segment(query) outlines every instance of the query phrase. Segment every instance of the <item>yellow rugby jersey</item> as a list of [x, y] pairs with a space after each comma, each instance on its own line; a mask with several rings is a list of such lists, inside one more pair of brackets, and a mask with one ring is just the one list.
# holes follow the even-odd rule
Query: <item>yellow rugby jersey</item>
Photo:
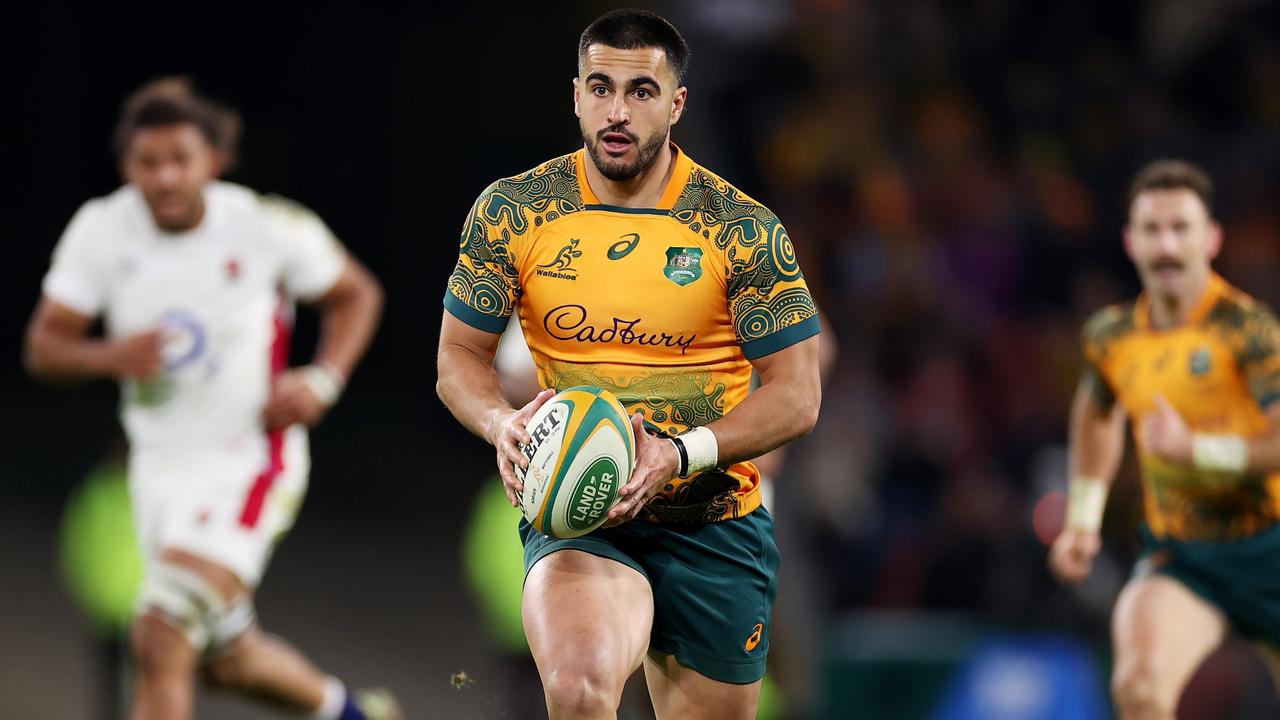
[[[544, 389], [593, 384], [611, 390], [631, 412], [640, 411], [661, 433], [676, 434], [721, 418], [747, 396], [752, 373], [749, 360], [765, 356], [819, 333], [816, 311], [785, 229], [771, 211], [697, 164], [676, 147], [672, 177], [656, 209], [604, 206], [593, 194], [584, 175], [585, 150], [551, 160], [526, 173], [493, 183], [477, 200], [462, 231], [459, 257], [443, 300], [448, 313], [479, 329], [500, 334], [512, 312], [517, 312]], [[669, 482], [646, 507], [642, 517], [664, 523], [711, 522], [746, 515], [760, 506], [759, 473], [750, 461]]]
[[[1280, 397], [1280, 326], [1272, 312], [1214, 274], [1204, 295], [1183, 326], [1161, 330], [1150, 327], [1148, 298], [1141, 296], [1136, 302], [1109, 307], [1095, 314], [1085, 326], [1083, 337], [1087, 374], [1093, 377], [1096, 397], [1107, 405], [1117, 400], [1124, 406], [1134, 427], [1140, 418], [1155, 409], [1154, 396], [1162, 394], [1183, 417], [1192, 431], [1254, 436], [1267, 428], [1264, 409]], [[1181, 539], [1230, 539], [1251, 535], [1274, 524], [1280, 516], [1280, 475], [1214, 473], [1165, 461], [1139, 448], [1146, 521], [1156, 537], [1172, 536]]]

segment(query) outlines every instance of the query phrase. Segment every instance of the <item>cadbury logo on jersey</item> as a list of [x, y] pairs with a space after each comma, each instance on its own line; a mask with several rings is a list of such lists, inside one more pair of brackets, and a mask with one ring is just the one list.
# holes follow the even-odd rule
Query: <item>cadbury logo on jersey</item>
[[641, 327], [641, 318], [630, 320], [614, 317], [605, 324], [597, 326], [588, 322], [587, 310], [582, 305], [566, 304], [555, 307], [544, 316], [543, 325], [550, 336], [560, 340], [568, 340], [586, 343], [619, 343], [625, 345], [634, 345], [679, 348], [682, 355], [686, 353], [697, 335], [675, 335], [665, 332], [657, 332]]

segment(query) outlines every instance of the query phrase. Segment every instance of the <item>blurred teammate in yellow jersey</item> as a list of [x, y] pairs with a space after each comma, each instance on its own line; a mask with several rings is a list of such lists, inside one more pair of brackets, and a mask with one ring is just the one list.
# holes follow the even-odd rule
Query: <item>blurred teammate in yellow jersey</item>
[[1075, 397], [1070, 420], [1071, 483], [1066, 528], [1050, 548], [1050, 567], [1063, 581], [1078, 582], [1086, 578], [1100, 546], [1099, 529], [1108, 490], [1123, 453], [1126, 415], [1132, 423], [1141, 466], [1145, 513], [1142, 556], [1115, 606], [1112, 626], [1114, 654], [1113, 697], [1123, 720], [1174, 719], [1179, 697], [1194, 671], [1231, 630], [1258, 641], [1273, 668], [1280, 628], [1280, 402], [1280, 326], [1270, 310], [1227, 284], [1209, 266], [1221, 248], [1222, 231], [1211, 215], [1212, 184], [1204, 171], [1186, 162], [1166, 160], [1153, 163], [1138, 173], [1131, 190], [1125, 247], [1141, 278], [1144, 291], [1136, 301], [1103, 309], [1087, 322], [1083, 335], [1086, 368]]
[[[542, 535], [521, 523], [525, 568], [522, 619], [552, 720], [615, 718], [624, 681], [642, 664], [658, 719], [741, 720], [755, 717], [768, 646], [778, 558], [771, 517], [761, 505], [760, 472], [748, 461], [809, 431], [819, 409], [818, 318], [786, 231], [772, 212], [696, 163], [670, 142], [670, 129], [685, 110], [688, 46], [675, 28], [653, 13], [621, 9], [593, 21], [580, 39], [573, 99], [585, 147], [491, 186], [479, 197], [463, 229], [459, 257], [445, 295], [438, 365], [438, 394], [462, 424], [495, 446], [499, 470], [513, 506], [521, 489], [512, 464], [527, 465], [517, 444], [530, 441], [523, 425], [554, 390], [579, 385], [605, 386], [629, 408], [637, 437], [637, 464], [606, 527], [579, 538], [563, 540]], [[512, 313], [518, 313], [544, 391], [519, 411], [506, 401], [492, 366], [499, 337]], [[761, 385], [748, 395], [753, 367]]]

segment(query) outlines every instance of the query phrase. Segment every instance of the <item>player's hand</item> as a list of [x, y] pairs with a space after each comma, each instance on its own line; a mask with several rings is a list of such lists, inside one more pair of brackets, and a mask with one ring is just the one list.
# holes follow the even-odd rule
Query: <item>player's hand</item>
[[628, 483], [619, 490], [619, 500], [609, 512], [605, 527], [612, 527], [635, 518], [646, 503], [657, 494], [664, 485], [675, 476], [679, 468], [679, 454], [673, 443], [666, 439], [648, 433], [643, 426], [643, 415], [637, 412], [631, 418], [636, 444], [636, 464]]
[[283, 372], [275, 377], [272, 384], [270, 397], [262, 413], [263, 420], [268, 428], [282, 428], [299, 423], [309, 426], [314, 426], [321, 420], [329, 408], [315, 393], [311, 386], [304, 378], [301, 369], [296, 368]]
[[509, 501], [516, 509], [521, 506], [520, 497], [523, 490], [523, 484], [515, 474], [515, 467], [519, 466], [523, 470], [528, 468], [528, 460], [519, 446], [529, 443], [532, 439], [526, 429], [528, 422], [541, 406], [555, 395], [555, 389], [548, 388], [541, 391], [527, 404], [518, 410], [514, 410], [495, 416], [489, 438], [496, 451], [498, 469]]
[[162, 330], [156, 329], [125, 337], [106, 341], [106, 366], [111, 377], [144, 380], [152, 378], [162, 373], [164, 368]]
[[1163, 396], [1157, 395], [1155, 399], [1155, 410], [1143, 416], [1139, 424], [1138, 438], [1142, 448], [1146, 451], [1168, 460], [1180, 463], [1191, 463], [1193, 454], [1192, 434], [1185, 421]]
[[1049, 567], [1053, 574], [1062, 581], [1070, 583], [1079, 583], [1085, 580], [1091, 571], [1093, 561], [1101, 547], [1101, 539], [1098, 532], [1070, 528], [1066, 528], [1059, 535], [1051, 546], [1049, 557]]

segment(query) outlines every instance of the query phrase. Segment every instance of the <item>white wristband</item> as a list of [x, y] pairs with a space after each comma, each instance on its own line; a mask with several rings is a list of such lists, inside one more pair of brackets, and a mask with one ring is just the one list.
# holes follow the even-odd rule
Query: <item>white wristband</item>
[[678, 436], [684, 447], [687, 454], [687, 468], [684, 477], [716, 467], [718, 463], [718, 443], [714, 433], [707, 427], [699, 427]]
[[1085, 476], [1074, 476], [1069, 483], [1066, 525], [1067, 529], [1082, 530], [1088, 532], [1099, 532], [1105, 508], [1108, 491], [1108, 483], [1102, 479]]
[[345, 386], [345, 380], [340, 372], [324, 363], [313, 363], [298, 369], [302, 379], [316, 397], [324, 406], [329, 407], [335, 403], [341, 394]]
[[1248, 466], [1248, 447], [1244, 438], [1237, 435], [1213, 435], [1196, 433], [1192, 437], [1192, 453], [1194, 466], [1203, 470], [1242, 474]]

